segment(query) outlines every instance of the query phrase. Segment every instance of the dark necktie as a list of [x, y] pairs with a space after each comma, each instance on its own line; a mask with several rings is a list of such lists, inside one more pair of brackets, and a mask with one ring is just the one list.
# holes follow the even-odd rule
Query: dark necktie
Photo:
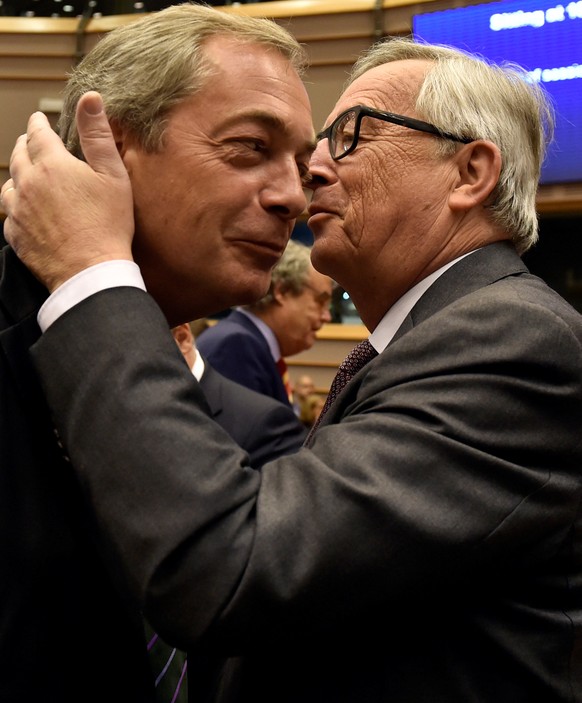
[[148, 637], [148, 643], [147, 648], [153, 673], [155, 678], [156, 698], [157, 703], [188, 703], [187, 658], [186, 653], [176, 649], [165, 643], [153, 630], [147, 621], [144, 621], [145, 631]]
[[326, 401], [322, 410], [308, 437], [308, 441], [320, 422], [322, 418], [334, 401], [354, 375], [366, 365], [370, 361], [378, 355], [377, 351], [373, 347], [368, 340], [364, 340], [357, 345], [348, 355], [340, 365], [336, 375], [332, 382]]

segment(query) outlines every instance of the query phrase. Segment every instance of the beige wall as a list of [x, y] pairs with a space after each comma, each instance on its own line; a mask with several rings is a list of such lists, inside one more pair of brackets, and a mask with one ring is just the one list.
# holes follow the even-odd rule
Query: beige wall
[[77, 21], [73, 19], [10, 18], [0, 18], [0, 181], [4, 182], [8, 177], [8, 164], [11, 151], [17, 136], [25, 131], [27, 118], [34, 111], [47, 106], [51, 108], [59, 98], [66, 76], [75, 59]]

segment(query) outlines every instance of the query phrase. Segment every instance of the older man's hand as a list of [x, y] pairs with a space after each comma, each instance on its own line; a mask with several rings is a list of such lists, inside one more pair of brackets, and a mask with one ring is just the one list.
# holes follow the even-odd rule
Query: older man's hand
[[131, 246], [134, 227], [131, 183], [117, 150], [99, 93], [89, 92], [81, 98], [77, 107], [77, 123], [81, 144], [87, 163], [76, 158], [69, 153], [42, 113], [35, 113], [29, 118], [27, 134], [18, 137], [10, 161], [10, 179], [1, 187], [2, 206], [7, 215], [4, 225], [4, 236], [30, 270], [52, 291], [78, 272], [94, 264], [113, 259], [132, 259]]

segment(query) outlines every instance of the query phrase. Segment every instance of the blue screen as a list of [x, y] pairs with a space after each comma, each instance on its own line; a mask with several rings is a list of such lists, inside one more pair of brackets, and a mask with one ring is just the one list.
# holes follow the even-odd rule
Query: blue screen
[[565, 4], [535, 0], [501, 0], [503, 1], [416, 15], [413, 19], [413, 37], [432, 43], [447, 44], [479, 54], [497, 63], [508, 61], [518, 64], [529, 71], [531, 79], [540, 82], [551, 97], [556, 113], [555, 138], [549, 149], [542, 171], [541, 182], [546, 184], [582, 181], [582, 0]]

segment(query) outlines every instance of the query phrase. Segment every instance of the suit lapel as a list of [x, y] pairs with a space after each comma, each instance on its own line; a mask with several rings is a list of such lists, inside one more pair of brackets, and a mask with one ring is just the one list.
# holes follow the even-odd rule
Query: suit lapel
[[529, 273], [527, 268], [510, 243], [505, 241], [489, 245], [467, 256], [450, 268], [436, 280], [417, 302], [396, 333], [389, 344], [393, 343], [416, 325], [427, 319], [458, 299], [505, 277]]
[[[415, 326], [427, 319], [458, 299], [476, 290], [508, 276], [520, 275], [530, 273], [525, 265], [509, 242], [499, 242], [484, 247], [463, 259], [443, 273], [417, 302], [409, 314], [405, 319], [388, 345], [387, 349]], [[350, 402], [366, 374], [377, 364], [383, 363], [384, 351], [355, 375], [346, 388], [346, 393], [341, 395], [324, 416], [319, 427], [335, 423], [343, 414], [346, 404]]]

